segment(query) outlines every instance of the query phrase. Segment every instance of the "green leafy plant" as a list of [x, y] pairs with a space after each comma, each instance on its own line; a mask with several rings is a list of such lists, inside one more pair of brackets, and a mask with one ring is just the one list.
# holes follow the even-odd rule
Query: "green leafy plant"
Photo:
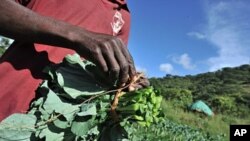
[[[72, 140], [81, 141], [108, 140], [112, 141], [123, 140], [128, 140], [132, 133], [127, 130], [135, 124], [148, 127], [153, 123], [159, 121], [161, 116], [161, 111], [160, 106], [162, 98], [157, 90], [150, 87], [132, 92], [124, 92], [123, 90], [129, 86], [129, 84], [119, 89], [110, 89], [114, 86], [102, 85], [96, 80], [102, 79], [102, 75], [98, 70], [96, 66], [90, 62], [81, 60], [78, 54], [66, 56], [62, 63], [49, 67], [45, 71], [50, 75], [50, 80], [45, 80], [37, 90], [37, 95], [39, 95], [30, 106], [30, 111], [26, 114], [14, 114], [4, 120], [0, 124], [0, 139], [11, 140], [36, 140], [55, 141]], [[12, 122], [16, 120], [19, 122]]]

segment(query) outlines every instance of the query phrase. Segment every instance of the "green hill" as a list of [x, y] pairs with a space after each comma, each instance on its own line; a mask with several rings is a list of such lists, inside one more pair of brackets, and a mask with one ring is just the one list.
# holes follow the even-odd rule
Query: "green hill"
[[198, 100], [202, 100], [206, 101], [208, 105], [212, 106], [216, 113], [228, 114], [232, 114], [238, 117], [244, 117], [248, 114], [250, 106], [250, 65], [243, 65], [238, 67], [232, 68], [227, 67], [215, 72], [211, 72], [195, 75], [193, 76], [189, 75], [181, 77], [181, 76], [166, 75], [165, 77], [161, 78], [151, 78], [150, 81], [152, 85], [156, 88], [158, 88], [167, 100], [177, 101], [180, 100], [183, 102], [178, 105], [182, 107], [188, 106], [192, 101]]
[[[182, 125], [187, 125], [188, 127], [192, 127], [210, 135], [223, 137], [224, 138], [219, 140], [229, 140], [229, 124], [250, 124], [250, 65], [242, 65], [242, 66], [231, 68], [227, 67], [222, 69], [215, 72], [211, 72], [195, 75], [180, 76], [172, 75], [167, 74], [165, 77], [159, 78], [150, 78], [151, 85], [152, 85], [160, 91], [165, 98], [162, 104], [163, 110], [167, 119], [175, 123]], [[206, 116], [203, 114], [197, 113], [190, 111], [188, 107], [197, 100], [201, 100], [205, 102], [212, 109], [216, 116], [210, 117]]]

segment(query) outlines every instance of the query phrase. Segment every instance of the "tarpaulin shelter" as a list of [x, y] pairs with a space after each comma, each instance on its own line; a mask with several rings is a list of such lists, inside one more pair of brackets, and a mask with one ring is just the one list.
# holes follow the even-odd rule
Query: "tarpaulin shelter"
[[210, 107], [205, 103], [201, 100], [199, 100], [195, 102], [190, 106], [190, 109], [195, 111], [202, 112], [209, 116], [213, 116], [214, 114]]

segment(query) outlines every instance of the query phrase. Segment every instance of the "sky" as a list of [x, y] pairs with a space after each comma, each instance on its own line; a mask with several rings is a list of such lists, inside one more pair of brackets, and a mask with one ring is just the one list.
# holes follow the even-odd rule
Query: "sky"
[[201, 73], [216, 71], [224, 67], [232, 67], [239, 66], [243, 64], [250, 64], [250, 0], [127, 0], [131, 15], [131, 28], [128, 47], [134, 59], [137, 70], [145, 72], [148, 77], [162, 77], [167, 74], [184, 76], [185, 75], [193, 75]]

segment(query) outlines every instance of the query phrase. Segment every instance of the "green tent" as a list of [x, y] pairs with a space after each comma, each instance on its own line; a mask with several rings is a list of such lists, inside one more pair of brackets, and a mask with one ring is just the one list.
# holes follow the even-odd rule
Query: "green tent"
[[190, 109], [195, 111], [202, 112], [209, 116], [213, 116], [214, 115], [212, 111], [207, 104], [206, 105], [203, 101], [199, 100], [197, 101], [191, 105]]

